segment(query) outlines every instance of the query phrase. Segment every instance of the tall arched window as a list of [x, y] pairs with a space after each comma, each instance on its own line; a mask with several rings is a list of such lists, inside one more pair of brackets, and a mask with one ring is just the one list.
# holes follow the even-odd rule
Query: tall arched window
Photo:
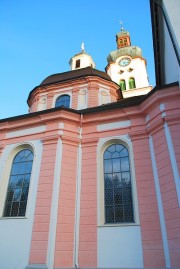
[[70, 107], [70, 96], [66, 94], [67, 95], [61, 95], [61, 96], [57, 98], [55, 105], [55, 107], [59, 107], [62, 106], [68, 108]]
[[135, 81], [135, 79], [133, 78], [129, 78], [129, 89], [133, 89], [136, 88]]
[[32, 151], [28, 149], [24, 149], [17, 153], [13, 161], [10, 176], [7, 192], [3, 217], [9, 217], [13, 216], [14, 217], [25, 216], [27, 203], [29, 188], [31, 173], [33, 160], [33, 156], [34, 156]]
[[125, 80], [120, 80], [120, 86], [122, 91], [125, 91], [126, 89], [126, 84]]
[[129, 155], [127, 148], [121, 144], [113, 144], [106, 149], [104, 153], [104, 193], [105, 215], [105, 223], [121, 223], [134, 222], [133, 205], [132, 197], [131, 178]]

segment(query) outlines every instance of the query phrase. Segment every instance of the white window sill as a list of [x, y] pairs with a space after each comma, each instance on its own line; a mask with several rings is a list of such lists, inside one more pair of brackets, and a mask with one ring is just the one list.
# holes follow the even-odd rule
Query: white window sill
[[98, 225], [98, 228], [115, 227], [122, 227], [127, 226], [125, 227], [130, 226], [140, 226], [140, 224], [138, 223], [116, 223], [112, 224], [102, 224]]
[[0, 217], [0, 220], [6, 220], [19, 219], [27, 219], [27, 217]]

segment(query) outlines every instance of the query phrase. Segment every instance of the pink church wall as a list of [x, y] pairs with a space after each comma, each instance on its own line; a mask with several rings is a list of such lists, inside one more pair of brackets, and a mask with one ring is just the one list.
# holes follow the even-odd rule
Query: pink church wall
[[63, 141], [63, 149], [61, 174], [60, 189], [59, 204], [57, 224], [56, 235], [56, 241], [54, 263], [55, 268], [64, 267], [64, 268], [69, 267], [69, 268], [73, 267], [73, 263], [74, 263], [73, 259], [74, 243], [74, 233], [75, 213], [76, 185], [77, 163], [77, 144], [75, 144], [70, 141]]
[[165, 266], [163, 246], [160, 226], [158, 209], [153, 175], [151, 161], [149, 146], [148, 136], [146, 134], [144, 137], [140, 136], [139, 138], [133, 138], [133, 145], [135, 166], [136, 174], [137, 188], [139, 209], [142, 238], [143, 249], [144, 259], [144, 264], [145, 268], [162, 268]]
[[49, 231], [50, 219], [51, 205], [53, 185], [56, 154], [56, 150], [57, 138], [52, 139], [44, 139], [43, 144], [43, 154], [42, 159], [40, 176], [38, 189], [37, 196], [36, 206], [34, 220], [31, 246], [29, 262], [31, 264], [35, 263], [36, 264], [40, 263], [41, 264], [46, 263]]
[[[163, 206], [171, 261], [173, 267], [179, 267], [180, 223], [180, 215], [177, 198], [177, 191], [175, 187], [171, 164], [165, 135], [164, 124], [167, 120], [170, 130], [179, 171], [180, 171], [180, 150], [179, 137], [180, 133], [179, 122], [179, 88], [174, 88], [156, 92], [139, 106], [128, 107], [86, 114], [80, 119], [80, 115], [67, 111], [61, 110], [31, 118], [18, 120], [2, 124], [0, 136], [2, 140], [1, 145], [12, 144], [38, 139], [43, 142], [43, 152], [32, 234], [32, 239], [29, 260], [29, 264], [46, 264], [50, 222], [51, 205], [54, 177], [55, 162], [57, 151], [57, 140], [62, 138], [62, 161], [60, 177], [60, 187], [57, 220], [54, 264], [54, 268], [72, 268], [74, 264], [74, 231], [76, 196], [77, 162], [78, 146], [80, 142], [78, 128], [82, 125], [83, 129], [82, 138], [82, 162], [80, 208], [79, 247], [78, 259], [81, 268], [97, 268], [97, 168], [97, 145], [100, 138], [109, 138], [122, 135], [128, 135], [132, 141], [135, 169], [139, 214], [142, 240], [144, 268], [165, 268], [165, 261], [157, 202], [149, 143], [149, 135], [152, 135]], [[6, 132], [23, 130], [27, 128], [40, 126], [46, 125], [46, 132], [5, 139]], [[97, 124], [131, 121], [131, 125], [127, 127], [101, 131], [97, 131]], [[91, 106], [95, 106], [98, 98], [97, 86], [90, 85], [91, 95], [89, 101]], [[162, 118], [162, 113], [159, 106], [162, 102], [165, 106], [166, 117]], [[77, 108], [77, 98], [73, 98], [73, 107]], [[53, 93], [49, 100], [48, 108], [52, 105]], [[63, 133], [59, 134], [60, 129], [63, 129]], [[79, 90], [74, 90], [74, 96]]]
[[96, 154], [97, 140], [93, 141], [93, 139], [89, 143], [85, 141], [82, 145], [82, 151], [83, 155], [82, 160], [82, 171], [81, 194], [81, 202], [80, 215], [81, 213], [80, 222], [80, 226], [79, 247], [79, 261], [80, 267], [85, 267], [85, 268], [89, 267], [96, 268], [97, 266], [97, 183], [96, 176], [97, 178], [96, 161]]
[[[157, 133], [155, 133], [153, 139], [154, 139], [154, 143], [156, 154], [156, 159], [158, 171], [161, 190], [162, 198], [164, 209], [165, 219], [167, 231], [168, 241], [170, 253], [172, 264], [173, 267], [177, 267], [179, 263], [180, 237], [179, 239], [180, 225], [180, 215], [175, 184], [171, 164], [168, 149], [165, 136], [164, 130], [163, 129]], [[179, 250], [177, 250], [177, 246], [179, 246]], [[172, 234], [173, 231], [173, 236]]]

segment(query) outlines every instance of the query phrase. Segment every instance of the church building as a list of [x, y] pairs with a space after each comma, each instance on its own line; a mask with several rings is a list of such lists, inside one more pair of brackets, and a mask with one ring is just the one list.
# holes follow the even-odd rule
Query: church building
[[180, 218], [180, 183], [179, 179], [180, 167], [180, 90], [177, 82], [153, 88], [149, 85], [146, 67], [146, 61], [143, 57], [141, 48], [131, 45], [130, 33], [123, 29], [116, 35], [117, 49], [109, 53], [105, 72], [96, 69], [92, 57], [85, 51], [83, 43], [81, 52], [73, 56], [70, 60], [71, 71], [50, 75], [29, 93], [28, 99], [29, 113], [0, 120], [0, 269], [41, 269], [84, 268], [180, 268], [179, 250]]

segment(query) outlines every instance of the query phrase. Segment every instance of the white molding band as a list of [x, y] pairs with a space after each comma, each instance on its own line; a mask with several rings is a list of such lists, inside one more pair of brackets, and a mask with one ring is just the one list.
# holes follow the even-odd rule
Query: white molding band
[[26, 265], [25, 269], [48, 269], [47, 265], [43, 264], [35, 264], [31, 265], [31, 264], [27, 266]]
[[43, 125], [41, 126], [30, 128], [25, 129], [17, 131], [10, 132], [6, 134], [6, 138], [18, 137], [21, 136], [34, 134], [44, 132], [46, 131], [46, 127], [47, 126]]
[[81, 185], [81, 176], [82, 158], [82, 149], [81, 142], [78, 147], [78, 151], [77, 166], [76, 186], [76, 201], [75, 214], [75, 218], [74, 235], [74, 264], [75, 268], [79, 268], [78, 256], [79, 248], [79, 235], [80, 217], [80, 203]]
[[131, 121], [129, 120], [125, 120], [127, 121], [112, 122], [114, 123], [101, 124], [97, 125], [97, 131], [102, 131], [114, 129], [121, 128], [123, 128], [131, 126]]
[[149, 142], [150, 152], [152, 164], [153, 173], [155, 186], [157, 200], [158, 208], [160, 223], [162, 237], [164, 252], [166, 267], [169, 268], [171, 267], [170, 255], [169, 251], [168, 240], [167, 236], [165, 220], [164, 213], [163, 205], [162, 200], [160, 186], [156, 161], [154, 148], [152, 136], [150, 134], [149, 138]]
[[171, 136], [169, 128], [167, 123], [165, 123], [164, 126], [165, 134], [168, 147], [169, 154], [172, 168], [174, 180], [175, 183], [179, 207], [180, 207], [180, 178], [179, 174], [178, 169], [176, 158], [173, 145]]
[[54, 259], [55, 242], [56, 238], [57, 215], [58, 211], [58, 207], [60, 188], [60, 181], [62, 158], [62, 141], [63, 140], [59, 139], [57, 144], [56, 155], [55, 167], [54, 174], [53, 192], [52, 194], [51, 213], [50, 220], [49, 235], [48, 244], [47, 261], [48, 269], [53, 269]]

